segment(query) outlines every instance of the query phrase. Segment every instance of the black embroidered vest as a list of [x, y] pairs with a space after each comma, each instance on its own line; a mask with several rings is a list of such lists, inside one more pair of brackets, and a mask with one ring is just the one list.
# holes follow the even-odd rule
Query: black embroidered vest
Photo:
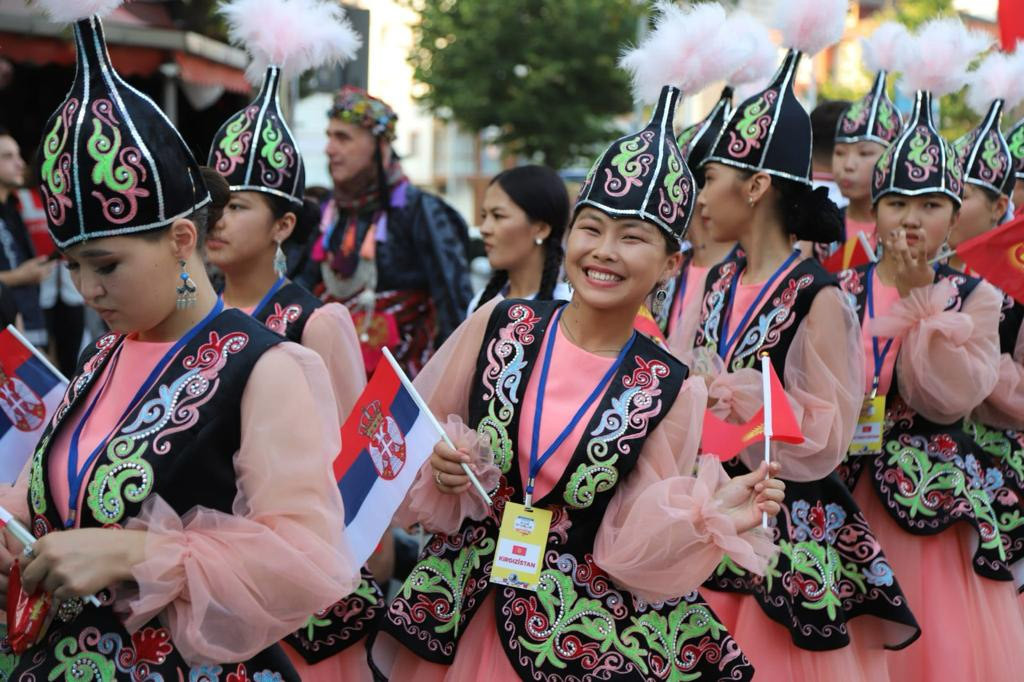
[[[901, 398], [895, 371], [887, 397], [883, 455], [850, 457], [844, 467], [844, 477], [852, 490], [864, 470], [871, 470], [871, 483], [893, 519], [906, 531], [920, 535], [936, 534], [961, 521], [969, 522], [978, 533], [979, 542], [973, 558], [973, 567], [978, 574], [996, 580], [1012, 580], [1009, 565], [1024, 555], [1024, 520], [1020, 519], [1018, 495], [1007, 488], [998, 464], [965, 429], [965, 419], [959, 419], [951, 424], [938, 424], [917, 413]], [[936, 271], [936, 280], [949, 280], [955, 287], [955, 294], [948, 303], [947, 311], [958, 311], [981, 281], [942, 264]], [[862, 321], [866, 316], [866, 265], [843, 273], [840, 280], [844, 290], [857, 305]]]
[[[383, 610], [384, 602], [383, 592], [365, 565], [361, 570], [361, 581], [355, 592], [310, 616], [305, 625], [284, 639], [310, 664], [316, 664], [344, 650], [363, 639], [374, 627]], [[253, 312], [253, 317], [264, 324], [269, 329], [300, 345], [305, 327], [314, 311], [324, 304], [301, 286], [288, 281], [260, 309]]]
[[[152, 494], [158, 494], [182, 517], [198, 505], [230, 514], [237, 490], [233, 458], [240, 445], [241, 419], [239, 407], [251, 371], [263, 353], [282, 340], [239, 310], [226, 310], [207, 323], [179, 352], [106, 446], [85, 484], [85, 495], [79, 521], [82, 528], [119, 527], [139, 513], [142, 505]], [[135, 680], [159, 675], [164, 679], [186, 679], [197, 673], [204, 679], [243, 682], [265, 670], [297, 680], [294, 670], [276, 644], [246, 663], [198, 667], [191, 672], [170, 638], [170, 632], [155, 618], [129, 637], [108, 605], [68, 613], [68, 622], [53, 621], [44, 641], [15, 661], [7, 679], [28, 680], [40, 673], [52, 680], [62, 675], [70, 679], [80, 673], [71, 671], [88, 668], [97, 671], [97, 680]], [[34, 452], [30, 474], [29, 501], [33, 532], [38, 538], [63, 526], [49, 488], [49, 447], [69, 416], [82, 407], [88, 393], [121, 344], [123, 337], [108, 333], [83, 356], [83, 363]], [[111, 595], [105, 591], [100, 598], [109, 604]]]
[[301, 339], [305, 326], [313, 312], [324, 304], [302, 287], [292, 282], [287, 282], [258, 310], [254, 310], [252, 316], [271, 330], [293, 342], [301, 344]]
[[746, 679], [752, 674], [749, 664], [697, 594], [652, 605], [616, 586], [593, 560], [594, 540], [609, 502], [640, 456], [645, 441], [671, 407], [687, 374], [687, 368], [640, 334], [603, 396], [558, 485], [535, 504], [553, 511], [540, 587], [535, 593], [489, 583], [500, 517], [506, 502], [524, 500], [524, 483], [520, 477], [518, 435], [522, 401], [558, 302], [510, 300], [498, 304], [492, 313], [477, 363], [477, 379], [469, 401], [470, 423], [489, 439], [502, 475], [493, 495], [493, 515], [479, 522], [466, 519], [458, 533], [434, 535], [388, 612], [382, 627], [424, 660], [450, 665], [461, 637], [485, 597], [493, 590], [495, 617], [508, 660], [521, 677], [551, 682], [589, 679], [662, 680], [707, 675], [707, 679]]

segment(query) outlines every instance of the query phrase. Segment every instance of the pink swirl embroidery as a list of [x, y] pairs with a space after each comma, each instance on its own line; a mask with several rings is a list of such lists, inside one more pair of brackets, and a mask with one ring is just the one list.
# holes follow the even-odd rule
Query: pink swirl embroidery
[[291, 304], [282, 309], [279, 303], [274, 303], [274, 312], [265, 321], [265, 326], [276, 333], [281, 335], [285, 335], [288, 325], [299, 319], [302, 313], [302, 307], [297, 304]]

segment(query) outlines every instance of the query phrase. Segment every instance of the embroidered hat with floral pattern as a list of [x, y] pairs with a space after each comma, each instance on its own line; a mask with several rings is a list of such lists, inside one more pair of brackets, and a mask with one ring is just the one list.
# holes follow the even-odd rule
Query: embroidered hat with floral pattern
[[[872, 199], [875, 204], [886, 194], [893, 193], [911, 196], [940, 192], [951, 198], [956, 206], [961, 205], [963, 188], [963, 169], [954, 149], [939, 133], [933, 117], [933, 98], [960, 90], [967, 82], [967, 64], [990, 45], [990, 39], [982, 33], [968, 30], [958, 18], [927, 21], [904, 43], [899, 60], [903, 74], [899, 85], [904, 92], [915, 96], [914, 106], [901, 134], [880, 157], [873, 172]], [[941, 44], [942, 50], [934, 49]]]
[[969, 76], [967, 102], [971, 109], [983, 117], [980, 125], [955, 141], [953, 145], [962, 164], [965, 182], [980, 186], [990, 191], [1010, 196], [1016, 181], [1015, 164], [1009, 145], [1000, 128], [1004, 109], [1012, 109], [1024, 99], [1024, 54], [1019, 50], [1011, 55], [1000, 52], [992, 52]]
[[328, 113], [329, 117], [366, 128], [376, 137], [392, 142], [396, 136], [397, 113], [385, 102], [371, 95], [366, 91], [353, 85], [345, 85], [338, 92]]
[[863, 141], [875, 142], [887, 147], [902, 131], [902, 118], [887, 93], [887, 76], [895, 68], [901, 46], [909, 36], [907, 29], [899, 22], [886, 22], [877, 28], [871, 36], [862, 41], [863, 61], [868, 70], [875, 73], [874, 81], [870, 91], [850, 105], [838, 121], [835, 143], [854, 144]]
[[301, 207], [305, 190], [304, 166], [299, 149], [280, 109], [279, 90], [281, 78], [294, 78], [310, 68], [351, 60], [360, 46], [360, 39], [344, 17], [342, 8], [335, 3], [322, 0], [233, 0], [221, 6], [220, 13], [227, 19], [230, 40], [247, 49], [254, 58], [246, 74], [253, 82], [264, 81], [257, 97], [243, 109], [229, 117], [215, 135], [210, 150], [208, 164], [226, 179], [232, 191], [256, 191], [279, 197]]
[[721, 54], [723, 58], [736, 58], [736, 65], [729, 65], [726, 86], [722, 89], [719, 99], [704, 118], [686, 127], [677, 137], [677, 141], [698, 184], [703, 184], [702, 164], [709, 155], [720, 132], [732, 114], [732, 99], [735, 86], [766, 79], [772, 75], [776, 60], [776, 49], [766, 28], [749, 14], [738, 11], [731, 14], [726, 22], [733, 48]]
[[151, 99], [124, 81], [114, 68], [108, 55], [100, 17], [118, 8], [122, 0], [39, 0], [35, 2], [57, 23], [72, 23], [77, 55], [76, 74], [68, 95], [45, 124], [39, 162], [40, 188], [45, 204], [49, 231], [60, 250], [89, 239], [128, 235], [167, 227], [175, 220], [189, 216], [209, 202], [209, 195], [203, 183], [198, 164], [174, 126]]
[[673, 120], [682, 92], [696, 92], [726, 75], [715, 49], [722, 44], [727, 15], [718, 3], [702, 3], [685, 8], [663, 1], [657, 7], [659, 13], [654, 28], [639, 46], [626, 52], [619, 63], [632, 74], [634, 96], [642, 102], [656, 101], [653, 117], [643, 129], [616, 140], [597, 158], [581, 188], [575, 206], [575, 213], [588, 205], [616, 218], [634, 218], [655, 224], [676, 242], [683, 239], [690, 221], [696, 196], [695, 182], [675, 139]]
[[717, 139], [712, 152], [705, 163], [716, 162], [755, 172], [762, 172], [811, 186], [812, 131], [809, 115], [795, 95], [793, 84], [801, 57], [805, 54], [813, 55], [838, 41], [842, 35], [848, 8], [848, 0], [778, 0], [775, 9], [775, 26], [781, 31], [784, 45], [790, 48], [777, 72], [767, 87], [738, 105]]

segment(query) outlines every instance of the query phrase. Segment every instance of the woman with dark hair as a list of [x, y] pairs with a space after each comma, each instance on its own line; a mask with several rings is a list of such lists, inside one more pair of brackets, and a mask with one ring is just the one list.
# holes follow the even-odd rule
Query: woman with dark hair
[[[861, 412], [864, 363], [857, 320], [836, 280], [815, 259], [802, 257], [796, 241], [831, 242], [840, 238], [841, 215], [824, 188], [811, 189], [811, 121], [791, 87], [802, 52], [811, 55], [840, 38], [846, 3], [835, 4], [831, 21], [801, 21], [815, 2], [786, 0], [792, 23], [782, 28], [786, 44], [793, 46], [770, 85], [737, 106], [704, 166], [706, 180], [698, 201], [713, 240], [736, 240], [746, 255], [713, 267], [707, 276], [694, 344], [693, 366], [707, 377], [711, 413], [731, 424], [748, 423], [764, 406], [760, 358], [767, 355], [803, 434], [802, 443], [772, 441], [771, 459], [780, 463], [787, 488], [783, 509], [770, 530], [782, 551], [764, 579], [723, 561], [702, 592], [764, 679], [810, 682], [824, 679], [865, 682], [886, 678], [884, 646], [906, 645], [918, 631], [879, 546], [849, 493], [834, 472], [846, 454]], [[764, 446], [761, 440], [742, 449], [725, 467], [731, 475], [745, 474], [764, 460]], [[870, 627], [878, 618], [888, 627]]]
[[[320, 220], [319, 207], [306, 197], [304, 160], [279, 108], [279, 79], [298, 74], [301, 54], [308, 47], [306, 38], [291, 40], [286, 50], [262, 43], [273, 35], [253, 32], [260, 37], [245, 45], [258, 61], [276, 59], [266, 72], [262, 88], [255, 100], [226, 120], [211, 144], [209, 163], [222, 176], [230, 192], [220, 219], [213, 225], [206, 245], [208, 261], [224, 274], [223, 302], [249, 314], [271, 330], [317, 353], [327, 367], [339, 423], [344, 423], [366, 383], [362, 351], [349, 311], [342, 303], [325, 303], [286, 277], [287, 266], [283, 246], [287, 243], [305, 244]], [[323, 595], [336, 602], [317, 614], [310, 613], [307, 622], [285, 639], [285, 649], [303, 681], [370, 679], [365, 656], [360, 643], [385, 601], [377, 580], [389, 580], [394, 548], [389, 534], [370, 563], [373, 570], [364, 567], [360, 586], [351, 596], [343, 593]], [[285, 21], [297, 6], [286, 0], [274, 0], [262, 4], [262, 12], [282, 13], [278, 16], [251, 16], [246, 10], [247, 2], [234, 1], [223, 6], [233, 33], [239, 33], [245, 22]], [[262, 120], [259, 142], [240, 144], [255, 111]], [[303, 61], [300, 66], [311, 68], [318, 65]]]
[[26, 550], [5, 533], [0, 558], [6, 592], [52, 598], [52, 620], [43, 633], [13, 630], [3, 639], [2, 672], [6, 680], [74, 678], [82, 672], [102, 680], [181, 679], [300, 679], [277, 643], [317, 611], [358, 586], [358, 572], [345, 545], [342, 500], [331, 475], [331, 463], [340, 446], [338, 418], [322, 361], [316, 354], [277, 335], [239, 310], [226, 309], [206, 276], [201, 255], [210, 197], [187, 145], [153, 102], [123, 81], [109, 60], [95, 3], [44, 0], [54, 20], [74, 20], [79, 67], [67, 97], [45, 125], [40, 184], [51, 236], [66, 258], [76, 287], [112, 330], [86, 350], [64, 398], [17, 483], [0, 494], [0, 502], [37, 538]]
[[503, 171], [492, 179], [484, 196], [483, 221], [480, 230], [493, 274], [486, 287], [473, 298], [468, 309], [469, 314], [496, 296], [534, 300], [569, 299], [571, 294], [566, 284], [559, 277], [563, 255], [562, 242], [569, 213], [569, 199], [564, 183], [555, 171], [543, 166], [527, 165]]

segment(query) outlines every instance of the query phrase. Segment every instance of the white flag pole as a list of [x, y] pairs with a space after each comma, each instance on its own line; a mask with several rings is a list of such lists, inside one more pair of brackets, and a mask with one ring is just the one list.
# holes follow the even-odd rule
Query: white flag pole
[[[771, 368], [769, 354], [764, 351], [761, 355], [761, 364], [763, 399], [764, 409], [764, 460], [769, 466], [771, 462], [771, 452], [772, 426], [773, 422], [772, 415], [771, 384], [770, 374]], [[766, 512], [762, 512], [762, 528], [768, 529], [768, 516]]]
[[[439, 422], [399, 365], [387, 347], [383, 347], [382, 352], [419, 408], [426, 415], [437, 432], [447, 445], [453, 449], [457, 449], [444, 430]], [[492, 505], [491, 500], [487, 492], [473, 472], [468, 464], [462, 462], [461, 466], [473, 485], [487, 504]]]
[[68, 383], [68, 379], [51, 363], [49, 359], [36, 348], [33, 344], [28, 341], [14, 325], [8, 324], [5, 329], [12, 334], [57, 376], [65, 383]]

